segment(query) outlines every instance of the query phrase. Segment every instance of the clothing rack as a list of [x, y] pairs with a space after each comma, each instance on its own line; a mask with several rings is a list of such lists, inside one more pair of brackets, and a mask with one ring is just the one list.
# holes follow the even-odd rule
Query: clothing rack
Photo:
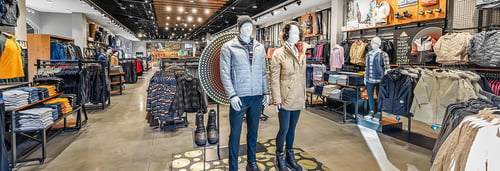
[[199, 59], [176, 59], [162, 58], [161, 61], [160, 65], [162, 65], [159, 67], [163, 70], [169, 66], [171, 65], [166, 65], [166, 63], [170, 63], [174, 65], [177, 65], [179, 63], [183, 63], [183, 65], [180, 65], [186, 67], [189, 62], [199, 62]]
[[495, 102], [500, 102], [500, 96], [498, 96], [494, 94], [487, 92], [483, 90], [481, 90], [480, 89], [479, 94], [484, 96], [489, 99]]
[[[63, 65], [67, 66], [68, 65], [78, 65], [79, 72], [83, 70], [85, 64], [98, 64], [101, 66], [102, 74], [103, 78], [109, 77], [109, 71], [109, 67], [106, 66], [106, 61], [90, 60], [42, 60], [38, 59], [36, 64], [37, 68], [37, 69], [51, 67], [55, 67]], [[111, 104], [110, 98], [110, 94], [109, 89], [106, 93], [106, 84], [102, 84], [103, 92], [102, 90], [103, 97], [101, 105], [88, 105], [82, 104], [82, 106], [84, 110], [85, 117], [87, 120], [87, 114], [86, 109], [91, 109], [89, 110], [98, 109], [104, 109], [109, 105]], [[81, 100], [83, 100], [80, 94], [77, 94], [77, 98]], [[106, 102], [106, 96], [108, 96], [107, 105]], [[78, 86], [80, 90], [81, 89], [81, 85], [79, 84]], [[105, 75], [105, 73], [108, 73], [108, 75]]]

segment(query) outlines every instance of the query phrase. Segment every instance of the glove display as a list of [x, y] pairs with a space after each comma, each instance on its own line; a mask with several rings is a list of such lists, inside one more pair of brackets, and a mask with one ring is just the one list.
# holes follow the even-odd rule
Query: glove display
[[231, 107], [236, 111], [240, 111], [241, 109], [242, 103], [239, 97], [236, 96], [230, 99]]

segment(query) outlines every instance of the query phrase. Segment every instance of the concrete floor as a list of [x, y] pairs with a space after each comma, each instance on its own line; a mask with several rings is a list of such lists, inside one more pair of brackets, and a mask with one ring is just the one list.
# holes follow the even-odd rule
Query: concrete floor
[[[109, 171], [113, 170], [128, 171], [155, 171], [170, 170], [170, 163], [172, 159], [172, 154], [193, 150], [192, 135], [193, 123], [187, 128], [181, 128], [174, 132], [167, 132], [151, 129], [145, 121], [145, 107], [147, 83], [147, 79], [140, 79], [137, 84], [126, 84], [124, 95], [112, 97], [112, 105], [104, 110], [93, 112], [90, 116], [88, 124], [78, 133], [65, 133], [58, 136], [48, 143], [48, 158], [45, 164], [32, 163], [20, 164], [17, 170], [78, 171]], [[296, 133], [296, 145], [300, 147], [333, 170], [344, 171], [358, 171], [429, 170], [431, 165], [429, 161], [431, 152], [425, 149], [353, 124], [342, 124], [340, 115], [332, 114], [337, 119], [330, 120], [316, 114], [324, 111], [312, 109], [307, 109], [302, 112]], [[275, 137], [278, 129], [278, 123], [276, 111], [270, 106], [265, 113], [270, 115], [270, 120], [260, 123], [259, 139], [270, 139]], [[229, 128], [227, 106], [223, 106], [221, 110], [221, 140], [222, 146], [227, 146]], [[194, 123], [194, 115], [190, 114], [188, 119]], [[145, 76], [145, 78], [152, 76], [151, 72]], [[31, 155], [40, 155], [39, 151]], [[245, 143], [244, 135], [241, 143]], [[434, 131], [429, 134], [436, 134]]]

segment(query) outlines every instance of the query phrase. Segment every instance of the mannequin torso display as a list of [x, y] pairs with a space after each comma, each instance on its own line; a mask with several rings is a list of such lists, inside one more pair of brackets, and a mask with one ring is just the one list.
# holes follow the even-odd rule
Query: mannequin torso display
[[381, 42], [381, 38], [376, 37], [372, 39], [371, 44], [372, 50], [366, 54], [366, 63], [365, 82], [368, 83], [379, 83], [381, 78], [388, 69], [390, 69], [390, 64], [388, 54], [380, 49]]
[[386, 20], [389, 15], [390, 11], [390, 6], [387, 1], [382, 1], [375, 7], [374, 7], [373, 11], [373, 15], [376, 23], [379, 24], [386, 24], [387, 22], [387, 20]]

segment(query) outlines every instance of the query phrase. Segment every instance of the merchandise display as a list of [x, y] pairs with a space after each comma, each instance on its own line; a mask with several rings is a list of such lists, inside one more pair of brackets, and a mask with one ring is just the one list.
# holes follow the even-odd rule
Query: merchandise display
[[0, 171], [29, 170], [142, 170], [202, 171], [238, 170], [261, 171], [344, 170], [348, 171], [381, 170], [479, 171], [500, 170], [500, 101], [500, 0], [350, 0], [344, 1], [322, 0], [202, 0], [144, 0], [117, 0], [113, 1], [91, 0], [0, 0]]

